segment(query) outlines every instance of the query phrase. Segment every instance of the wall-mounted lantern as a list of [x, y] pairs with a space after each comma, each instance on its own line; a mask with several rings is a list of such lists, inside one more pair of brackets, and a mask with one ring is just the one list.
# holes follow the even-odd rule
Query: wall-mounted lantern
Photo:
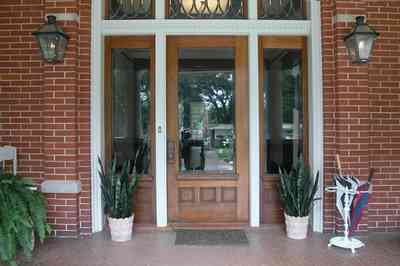
[[379, 35], [376, 31], [365, 22], [365, 18], [362, 16], [356, 16], [356, 24], [351, 33], [350, 33], [344, 38], [345, 44], [347, 48], [349, 57], [351, 62], [355, 63], [359, 63], [361, 64], [369, 62], [370, 58], [372, 54], [374, 43], [376, 39]]
[[47, 18], [47, 23], [41, 26], [39, 30], [33, 33], [32, 33], [36, 38], [39, 47], [41, 51], [42, 56], [44, 60], [50, 63], [59, 62], [63, 61], [65, 52], [69, 38], [62, 28], [56, 25], [56, 17], [50, 14]]

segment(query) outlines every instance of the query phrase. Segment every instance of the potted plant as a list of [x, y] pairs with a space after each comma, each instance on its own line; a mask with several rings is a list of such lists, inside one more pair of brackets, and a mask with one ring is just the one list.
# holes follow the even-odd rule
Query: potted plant
[[315, 181], [313, 179], [309, 169], [304, 164], [303, 160], [301, 158], [297, 163], [295, 167], [294, 166], [288, 174], [286, 170], [280, 170], [280, 175], [279, 192], [284, 211], [287, 237], [294, 239], [305, 239], [307, 235], [309, 220], [309, 214], [315, 200], [315, 196], [318, 186], [319, 173], [316, 174]]
[[34, 246], [35, 234], [41, 243], [50, 233], [50, 227], [47, 223], [47, 216], [46, 201], [42, 193], [37, 191], [33, 183], [29, 180], [23, 179], [11, 174], [0, 174], [0, 260], [10, 265], [17, 265], [16, 260], [17, 250], [21, 249], [26, 258], [31, 259], [32, 253]]
[[122, 167], [119, 166], [116, 159], [113, 159], [110, 163], [108, 169], [104, 169], [103, 164], [99, 158], [100, 169], [99, 171], [101, 182], [102, 195], [104, 202], [104, 211], [107, 217], [112, 239], [113, 241], [122, 242], [131, 240], [134, 217], [133, 211], [133, 195], [136, 188], [137, 187], [138, 177], [135, 166], [131, 165], [130, 161], [125, 161], [122, 165]]

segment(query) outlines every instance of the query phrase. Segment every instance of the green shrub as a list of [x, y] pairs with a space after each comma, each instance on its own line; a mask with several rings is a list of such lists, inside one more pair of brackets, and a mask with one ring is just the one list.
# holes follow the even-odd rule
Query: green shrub
[[318, 188], [319, 173], [316, 174], [315, 181], [312, 177], [309, 169], [304, 164], [303, 160], [301, 158], [288, 174], [286, 170], [279, 169], [280, 175], [279, 192], [284, 211], [288, 215], [296, 217], [304, 217], [308, 216], [311, 209], [315, 200], [315, 195]]
[[11, 174], [2, 174], [0, 177], [0, 260], [10, 265], [17, 265], [15, 260], [18, 249], [21, 249], [23, 253], [30, 261], [34, 244], [34, 237], [32, 231], [42, 243], [50, 232], [50, 228], [46, 221], [47, 217], [46, 201], [42, 193], [34, 190], [35, 187], [30, 180], [23, 179]]
[[98, 159], [100, 167], [99, 173], [101, 181], [102, 196], [104, 201], [104, 212], [112, 218], [127, 218], [132, 215], [133, 205], [133, 195], [138, 183], [138, 176], [135, 167], [131, 166], [130, 161], [125, 161], [120, 170], [116, 159], [114, 159], [110, 162], [109, 167], [105, 169], [100, 158]]

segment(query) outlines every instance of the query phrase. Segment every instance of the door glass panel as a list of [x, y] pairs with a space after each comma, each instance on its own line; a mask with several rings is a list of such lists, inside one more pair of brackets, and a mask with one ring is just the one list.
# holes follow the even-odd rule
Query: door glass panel
[[149, 147], [150, 92], [149, 83], [150, 61], [150, 53], [148, 49], [128, 49], [114, 48], [112, 51], [112, 155], [121, 163], [126, 160], [134, 161], [137, 158], [136, 166], [138, 173], [144, 174], [148, 174], [150, 160]]
[[289, 170], [303, 152], [303, 106], [301, 56], [302, 53], [300, 49], [264, 49], [264, 106], [264, 110], [265, 114], [264, 119], [265, 171], [268, 174], [279, 174], [279, 167]]
[[180, 168], [181, 172], [205, 171], [218, 172], [233, 172], [235, 168], [235, 137], [234, 114], [234, 92], [235, 84], [234, 69], [234, 48], [185, 48], [179, 50], [179, 70], [178, 78], [179, 116]]

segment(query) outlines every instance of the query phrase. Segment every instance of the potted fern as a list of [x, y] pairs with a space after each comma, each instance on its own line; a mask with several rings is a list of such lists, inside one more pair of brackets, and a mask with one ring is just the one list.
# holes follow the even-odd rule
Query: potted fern
[[133, 208], [133, 195], [136, 188], [137, 187], [138, 177], [135, 166], [131, 165], [130, 161], [125, 161], [122, 165], [122, 169], [118, 164], [116, 159], [113, 159], [110, 163], [108, 169], [104, 169], [103, 164], [99, 158], [100, 168], [99, 173], [101, 181], [101, 186], [104, 205], [104, 211], [107, 217], [112, 239], [113, 241], [122, 242], [131, 240], [134, 219]]
[[280, 170], [280, 175], [279, 192], [284, 211], [287, 237], [294, 239], [305, 239], [307, 235], [309, 220], [309, 214], [312, 208], [318, 186], [319, 173], [317, 173], [314, 181], [309, 169], [304, 164], [303, 160], [301, 158], [297, 163], [295, 167], [293, 167], [289, 173], [285, 170]]
[[17, 265], [16, 260], [17, 251], [21, 250], [27, 259], [31, 259], [33, 248], [34, 250], [35, 235], [42, 243], [49, 234], [51, 230], [47, 222], [47, 216], [46, 201], [42, 193], [36, 191], [36, 188], [30, 180], [23, 179], [11, 174], [0, 174], [0, 260], [9, 265]]

